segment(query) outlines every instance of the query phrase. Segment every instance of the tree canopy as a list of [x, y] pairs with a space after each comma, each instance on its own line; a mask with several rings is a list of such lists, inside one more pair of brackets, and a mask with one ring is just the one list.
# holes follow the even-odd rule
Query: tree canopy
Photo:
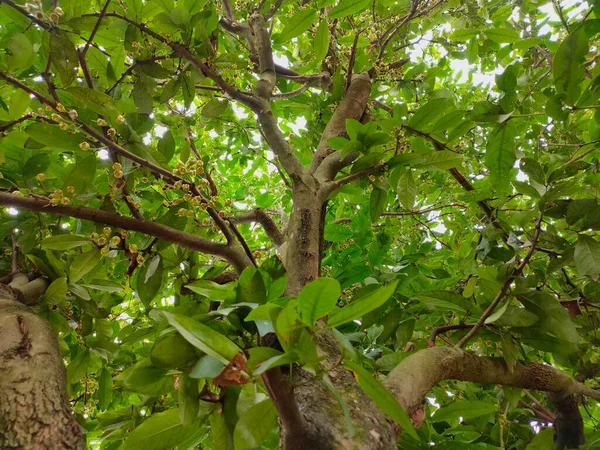
[[[60, 354], [66, 365], [67, 396], [90, 449], [276, 449], [285, 429], [287, 450], [307, 422], [318, 436], [333, 436], [319, 448], [351, 448], [350, 442], [374, 441], [371, 448], [415, 449], [495, 449], [600, 448], [600, 393], [592, 389], [599, 370], [600, 226], [598, 147], [600, 143], [600, 3], [552, 0], [489, 1], [457, 0], [263, 0], [259, 2], [192, 0], [0, 0], [0, 273], [44, 278], [50, 285], [32, 307], [57, 333]], [[340, 417], [334, 424], [321, 424], [328, 415]]]

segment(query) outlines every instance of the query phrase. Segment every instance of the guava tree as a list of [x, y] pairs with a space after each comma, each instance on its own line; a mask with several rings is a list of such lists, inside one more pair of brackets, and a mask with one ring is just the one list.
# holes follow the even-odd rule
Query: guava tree
[[0, 0], [0, 247], [0, 399], [0, 448], [5, 449], [362, 449], [499, 449], [599, 448], [600, 391], [593, 390], [599, 364], [600, 261], [597, 146], [600, 142], [599, 7], [596, 2], [409, 0], [320, 0], [316, 1], [98, 0]]

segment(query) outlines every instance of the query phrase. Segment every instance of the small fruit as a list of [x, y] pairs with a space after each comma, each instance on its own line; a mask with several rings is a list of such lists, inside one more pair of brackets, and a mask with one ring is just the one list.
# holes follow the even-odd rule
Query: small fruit
[[109, 128], [107, 131], [107, 135], [111, 137], [114, 137], [116, 134], [116, 130], [113, 128]]
[[84, 141], [79, 144], [80, 149], [86, 151], [84, 150], [88, 150], [90, 148], [90, 144], [89, 143]]
[[45, 181], [46, 177], [47, 176], [43, 173], [39, 173], [37, 176], [38, 181], [41, 182]]
[[137, 245], [133, 244], [130, 244], [128, 247], [128, 248], [131, 253], [135, 253], [139, 250], [138, 249]]

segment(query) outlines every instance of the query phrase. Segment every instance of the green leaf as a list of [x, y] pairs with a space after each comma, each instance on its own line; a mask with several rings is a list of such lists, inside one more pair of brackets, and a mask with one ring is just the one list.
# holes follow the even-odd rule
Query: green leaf
[[254, 376], [258, 376], [270, 369], [276, 367], [283, 365], [287, 365], [292, 364], [297, 362], [301, 359], [296, 351], [286, 352], [287, 353], [277, 355], [270, 358], [265, 361], [260, 363], [259, 367], [251, 374]]
[[95, 248], [77, 256], [72, 262], [69, 269], [69, 283], [75, 283], [85, 276], [88, 273], [95, 268], [102, 258], [99, 248]]
[[223, 302], [233, 301], [236, 297], [235, 283], [218, 284], [208, 280], [199, 280], [185, 286], [195, 293], [206, 296], [212, 301], [225, 301]]
[[469, 303], [460, 295], [452, 291], [436, 290], [431, 291], [425, 291], [415, 294], [414, 298], [424, 303], [429, 309], [442, 310], [442, 311], [447, 310], [459, 313], [465, 313], [469, 308]]
[[195, 347], [212, 356], [227, 365], [237, 354], [241, 352], [240, 348], [230, 340], [213, 329], [190, 318], [182, 315], [161, 311], [166, 318], [171, 326], [175, 327], [182, 336], [191, 344]]
[[317, 18], [317, 12], [311, 8], [307, 10], [302, 10], [293, 15], [291, 18], [287, 19], [287, 23], [282, 31], [276, 40], [279, 43], [284, 43], [302, 34], [310, 28]]
[[554, 446], [554, 436], [555, 432], [553, 428], [549, 427], [548, 428], [542, 429], [539, 433], [535, 435], [531, 442], [526, 446], [525, 450], [543, 450], [552, 449]]
[[452, 41], [462, 42], [466, 42], [470, 40], [480, 32], [474, 28], [463, 28], [465, 29], [460, 29], [453, 31], [449, 38]]
[[70, 134], [67, 132], [60, 129], [58, 125], [54, 125], [47, 123], [37, 122], [29, 125], [25, 128], [25, 132], [34, 140], [39, 143], [52, 149], [69, 150], [79, 150], [79, 144], [85, 140], [77, 134]]
[[496, 413], [499, 407], [497, 404], [490, 402], [463, 400], [456, 400], [455, 402], [443, 407], [436, 411], [431, 420], [434, 422], [451, 421], [457, 420], [461, 417], [467, 421], [475, 418]]
[[169, 450], [176, 447], [190, 437], [195, 433], [195, 426], [185, 426], [181, 421], [179, 414], [179, 408], [171, 408], [163, 412], [156, 413], [145, 420], [128, 435], [126, 441], [118, 448], [121, 450]]
[[163, 275], [164, 270], [161, 256], [158, 254], [148, 261], [137, 270], [137, 292], [140, 299], [145, 306], [149, 307], [151, 303], [159, 292], [162, 285]]
[[271, 400], [267, 399], [249, 408], [239, 419], [235, 426], [234, 435], [234, 442], [235, 450], [248, 450], [258, 448], [264, 440], [271, 432], [277, 424], [277, 412]]
[[510, 181], [510, 172], [514, 165], [516, 159], [515, 146], [516, 129], [512, 122], [507, 123], [499, 126], [491, 132], [487, 142], [485, 160], [485, 166], [489, 169], [491, 182], [502, 191], [508, 188]]
[[444, 171], [456, 167], [460, 167], [463, 160], [461, 154], [446, 150], [436, 151], [423, 155], [421, 161], [411, 164], [412, 168], [428, 171]]
[[338, 299], [341, 293], [341, 288], [337, 280], [329, 278], [319, 278], [305, 285], [298, 297], [298, 310], [304, 322], [312, 327], [316, 324], [317, 319], [323, 317], [331, 312], [335, 307]]
[[[94, 179], [95, 181], [97, 158], [95, 154], [92, 154], [78, 160], [73, 168], [65, 178], [64, 190], [69, 186], [73, 186], [76, 193], [83, 193], [93, 186]], [[90, 189], [93, 193], [96, 189]]]
[[429, 101], [415, 112], [407, 124], [411, 127], [420, 130], [425, 130], [427, 126], [435, 120], [439, 119], [440, 115], [451, 105], [447, 98], [438, 98]]
[[267, 298], [266, 288], [261, 273], [255, 267], [247, 267], [242, 273], [239, 278], [237, 288], [236, 302], [240, 303], [244, 302], [249, 303], [255, 303], [262, 304], [266, 302]]
[[174, 390], [173, 381], [173, 377], [168, 374], [168, 369], [159, 368], [155, 367], [148, 357], [127, 368], [113, 379], [126, 390], [131, 392], [135, 392], [141, 394], [158, 396], [166, 394]]
[[115, 108], [115, 106], [112, 97], [105, 93], [97, 90], [84, 87], [73, 87], [68, 89], [68, 91], [74, 98], [79, 103], [86, 108], [98, 114], [106, 115], [112, 112]]
[[406, 412], [400, 405], [394, 396], [378, 381], [374, 378], [372, 374], [355, 362], [350, 360], [345, 360], [345, 366], [355, 374], [355, 378], [362, 389], [375, 403], [381, 410], [395, 421], [401, 428], [403, 433], [406, 432], [416, 439], [419, 439], [415, 429], [410, 418]]
[[61, 277], [54, 280], [48, 287], [42, 298], [43, 301], [50, 304], [55, 304], [64, 301], [68, 290], [67, 280], [66, 277]]
[[521, 38], [518, 31], [514, 29], [504, 28], [498, 28], [492, 29], [484, 30], [484, 34], [491, 40], [498, 43], [513, 43], [520, 42]]
[[84, 347], [80, 347], [76, 357], [68, 364], [67, 369], [67, 381], [69, 384], [73, 384], [79, 381], [88, 371], [90, 369], [91, 359], [90, 351]]
[[328, 16], [331, 19], [340, 19], [349, 16], [357, 14], [367, 9], [371, 4], [370, 0], [341, 0], [336, 6], [329, 11]]
[[328, 53], [330, 36], [329, 31], [328, 24], [326, 20], [321, 20], [317, 29], [315, 37], [313, 43], [313, 48], [315, 55], [315, 59], [319, 61], [323, 60]]
[[28, 159], [23, 168], [23, 179], [28, 180], [34, 178], [37, 174], [45, 172], [50, 166], [51, 163], [49, 155], [45, 153], [34, 155]]
[[544, 171], [539, 163], [535, 160], [531, 158], [522, 158], [520, 162], [520, 169], [529, 176], [529, 178], [536, 182], [540, 184], [545, 184], [545, 175]]
[[22, 33], [15, 33], [8, 43], [7, 47], [11, 54], [6, 60], [9, 71], [19, 71], [25, 69], [31, 65], [35, 57], [34, 48], [30, 40]]
[[212, 99], [203, 107], [201, 111], [201, 115], [210, 118], [215, 118], [219, 116], [225, 112], [228, 107], [229, 103], [227, 100]]
[[65, 87], [71, 85], [75, 80], [77, 75], [76, 70], [79, 64], [78, 54], [75, 46], [66, 32], [53, 27], [50, 33], [50, 56], [52, 63], [62, 82]]
[[198, 381], [185, 374], [182, 374], [179, 379], [178, 400], [180, 415], [180, 419], [183, 424], [187, 426], [195, 425], [199, 412], [199, 398]]
[[169, 369], [177, 369], [185, 366], [199, 358], [193, 346], [178, 333], [168, 333], [157, 338], [150, 352], [150, 358], [154, 367]]
[[583, 28], [579, 28], [568, 36], [560, 45], [554, 57], [552, 66], [555, 86], [558, 94], [566, 94], [565, 100], [568, 105], [574, 105], [581, 94], [581, 85], [585, 76], [585, 58], [588, 52], [588, 39]]
[[575, 247], [574, 259], [580, 276], [588, 275], [595, 279], [597, 279], [600, 275], [600, 244], [592, 237], [585, 235], [579, 235], [577, 243]]
[[99, 380], [98, 389], [98, 407], [102, 410], [106, 410], [112, 401], [113, 395], [113, 384], [112, 377], [109, 370], [106, 368], [104, 368], [101, 373]]
[[388, 203], [387, 191], [374, 187], [371, 193], [370, 200], [370, 214], [371, 222], [374, 223], [379, 219], [384, 211]]
[[406, 209], [410, 211], [413, 209], [415, 203], [417, 192], [417, 186], [412, 174], [412, 171], [409, 169], [402, 172], [398, 179], [397, 190], [399, 200], [401, 205]]
[[327, 323], [328, 327], [335, 327], [361, 317], [384, 304], [394, 293], [398, 284], [398, 279], [384, 286], [381, 286], [362, 297], [353, 301], [347, 305], [331, 314]]

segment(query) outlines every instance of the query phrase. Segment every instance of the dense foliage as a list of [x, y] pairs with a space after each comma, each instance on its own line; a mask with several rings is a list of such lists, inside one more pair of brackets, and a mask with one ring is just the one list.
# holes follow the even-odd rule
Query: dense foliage
[[[459, 345], [482, 355], [502, 357], [510, 370], [519, 361], [546, 362], [582, 380], [596, 375], [600, 295], [600, 214], [597, 145], [600, 141], [600, 72], [599, 59], [600, 7], [581, 2], [540, 1], [330, 0], [220, 3], [194, 0], [4, 1], [0, 1], [0, 198], [1, 273], [10, 273], [14, 251], [19, 270], [42, 273], [52, 284], [35, 309], [57, 332], [67, 371], [69, 396], [92, 449], [278, 448], [277, 412], [258, 376], [269, 367], [299, 365], [320, 374], [312, 332], [320, 327], [335, 327], [349, 367], [363, 388], [387, 414], [409, 429], [407, 416], [377, 381], [409, 355], [430, 345]], [[346, 134], [328, 139], [328, 145], [346, 155], [360, 154], [342, 173], [325, 211], [321, 276], [296, 295], [286, 295], [285, 240], [303, 238], [284, 234], [292, 208], [291, 179], [285, 163], [267, 146], [270, 132], [247, 103], [260, 75], [259, 62], [243, 27], [256, 7], [267, 17], [278, 77], [270, 105], [282, 134], [299, 160], [308, 167], [325, 127], [356, 73], [370, 72], [372, 86], [368, 110], [361, 120], [346, 120]], [[447, 381], [433, 388], [416, 439], [403, 432], [399, 448], [551, 449], [555, 411], [543, 394], [518, 388]], [[595, 400], [582, 400], [587, 448], [600, 448], [600, 409]], [[237, 242], [255, 265], [235, 278], [219, 247], [232, 240]], [[282, 348], [259, 347], [259, 337], [275, 331]], [[102, 217], [132, 217], [119, 228]], [[100, 210], [96, 216], [80, 216], [78, 205]], [[187, 233], [166, 236], [166, 228]]]

